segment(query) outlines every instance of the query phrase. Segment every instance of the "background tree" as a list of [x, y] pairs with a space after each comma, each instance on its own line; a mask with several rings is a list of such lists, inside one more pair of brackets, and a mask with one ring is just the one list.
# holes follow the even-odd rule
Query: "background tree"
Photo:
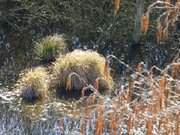
[[141, 35], [142, 37], [141, 33], [142, 35], [141, 30], [141, 18], [143, 15], [144, 0], [136, 0], [135, 6], [136, 8], [135, 18], [134, 27], [134, 31], [132, 37], [132, 42], [130, 46], [129, 47], [128, 55], [127, 59], [128, 59], [130, 63], [136, 55], [141, 53], [140, 50]]
[[[150, 23], [149, 27], [151, 27], [147, 32], [145, 36], [140, 34], [140, 26], [142, 13], [151, 3], [157, 0], [145, 0], [147, 1], [139, 0], [134, 1], [118, 0], [61, 0], [0, 0], [0, 57], [0, 68], [3, 69], [2, 73], [8, 73], [8, 65], [22, 65], [26, 67], [33, 64], [33, 49], [36, 45], [35, 42], [40, 39], [48, 35], [51, 35], [55, 33], [60, 34], [66, 34], [71, 46], [73, 41], [72, 37], [78, 37], [81, 44], [81, 48], [93, 49], [105, 55], [113, 54], [127, 63], [128, 61], [134, 65], [141, 61], [147, 61], [149, 67], [154, 64], [157, 65], [162, 66], [172, 58], [177, 52], [173, 48], [178, 48], [179, 42], [178, 38], [180, 34], [178, 31], [170, 34], [166, 42], [161, 42], [162, 46], [158, 46], [155, 38], [156, 28], [156, 17], [163, 11], [152, 12], [150, 18]], [[120, 68], [118, 64], [112, 64], [117, 66], [118, 70]], [[135, 54], [140, 52], [141, 56]], [[172, 44], [170, 46], [165, 44]], [[21, 69], [23, 68], [19, 67], [17, 68]], [[12, 69], [15, 69], [11, 66]]]

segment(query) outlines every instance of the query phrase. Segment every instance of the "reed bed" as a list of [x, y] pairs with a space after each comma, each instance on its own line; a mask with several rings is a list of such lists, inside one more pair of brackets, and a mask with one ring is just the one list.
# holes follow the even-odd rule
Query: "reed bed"
[[[92, 133], [96, 135], [101, 135], [107, 133], [114, 135], [134, 134], [139, 135], [143, 134], [150, 135], [180, 135], [180, 97], [179, 88], [180, 80], [178, 79], [179, 73], [180, 63], [173, 63], [169, 65], [163, 70], [160, 69], [154, 66], [148, 71], [144, 69], [142, 63], [137, 66], [137, 67], [128, 82], [128, 85], [116, 90], [116, 95], [111, 97], [109, 96], [103, 96], [97, 92], [94, 93], [89, 97], [85, 100], [82, 97], [81, 100], [83, 103], [83, 112], [80, 121], [80, 126], [79, 130], [82, 135], [89, 133]], [[60, 125], [64, 124], [62, 120]], [[61, 127], [63, 131], [62, 125]]]
[[[104, 134], [119, 135], [132, 135], [130, 134], [139, 135], [179, 135], [180, 133], [180, 82], [179, 78], [180, 74], [180, 65], [179, 60], [174, 61], [173, 63], [168, 65], [164, 69], [160, 69], [155, 66], [148, 70], [144, 67], [146, 66], [142, 63], [138, 64], [135, 70], [134, 70], [114, 56], [108, 56], [106, 60], [116, 59], [120, 63], [127, 67], [126, 68], [132, 72], [128, 78], [127, 84], [123, 84], [118, 88], [112, 91], [112, 95], [101, 95], [97, 89], [91, 85], [86, 86], [94, 90], [90, 96], [86, 97], [81, 97], [81, 99], [66, 103], [65, 101], [54, 100], [46, 103], [47, 109], [50, 114], [48, 114], [47, 118], [54, 118], [55, 125], [51, 124], [52, 121], [46, 121], [46, 126], [45, 128], [51, 126], [58, 130], [55, 133], [68, 135], [71, 134], [80, 134], [84, 135], [91, 134], [100, 135]], [[39, 127], [43, 131], [45, 131], [44, 127], [43, 126]], [[7, 100], [9, 97], [4, 97], [1, 99]], [[50, 127], [46, 130], [50, 131]], [[49, 132], [46, 134], [50, 134], [53, 132]], [[38, 123], [34, 126], [37, 127]], [[40, 67], [40, 71], [43, 71]], [[15, 128], [12, 130], [15, 132]], [[28, 82], [26, 81], [20, 81], [23, 82]], [[33, 73], [33, 78], [35, 77]], [[35, 131], [39, 133], [36, 129]], [[47, 113], [46, 111], [43, 112]]]

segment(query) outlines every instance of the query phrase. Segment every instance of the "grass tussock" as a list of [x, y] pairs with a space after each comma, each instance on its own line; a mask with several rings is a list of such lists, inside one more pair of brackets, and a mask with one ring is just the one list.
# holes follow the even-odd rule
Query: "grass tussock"
[[47, 96], [48, 85], [47, 80], [47, 76], [48, 78], [45, 68], [40, 67], [36, 67], [38, 68], [31, 69], [27, 71], [27, 72], [23, 74], [21, 79], [18, 81], [16, 85], [19, 90], [20, 90], [21, 94], [23, 100], [29, 102], [33, 102], [37, 100], [41, 100], [46, 98]]
[[34, 50], [35, 53], [37, 57], [37, 59], [43, 63], [48, 63], [54, 61], [55, 61], [56, 57], [60, 54], [64, 54], [68, 52], [68, 47], [66, 43], [65, 39], [63, 35], [55, 35], [51, 36], [48, 36], [40, 40], [37, 44]]
[[[52, 69], [53, 75], [53, 81], [52, 83], [59, 94], [60, 95], [69, 95], [68, 93], [72, 93], [70, 94], [71, 96], [75, 97], [79, 97], [81, 94], [81, 90], [86, 86], [90, 84], [93, 85], [95, 84], [97, 78], [102, 78], [107, 82], [106, 86], [110, 87], [108, 89], [112, 88], [113, 83], [112, 78], [110, 75], [109, 71], [107, 70], [107, 66], [105, 58], [96, 52], [92, 51], [86, 51], [76, 50], [72, 52], [65, 55], [61, 55], [56, 61], [53, 65]], [[102, 88], [105, 86], [105, 83], [102, 83], [102, 80], [101, 82], [104, 86], [98, 88]], [[72, 94], [74, 94], [76, 95], [71, 95]]]

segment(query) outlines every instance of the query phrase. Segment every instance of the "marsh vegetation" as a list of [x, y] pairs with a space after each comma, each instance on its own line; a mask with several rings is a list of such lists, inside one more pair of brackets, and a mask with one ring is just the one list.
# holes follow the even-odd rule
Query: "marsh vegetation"
[[0, 96], [0, 135], [92, 135], [132, 135], [180, 135], [180, 35], [179, 30], [180, 4], [180, 0], [152, 1], [137, 0], [133, 1], [115, 0], [111, 1], [107, 0], [102, 1], [94, 0], [78, 0], [74, 1], [66, 0], [61, 1], [53, 0], [40, 1], [18, 0], [8, 1], [4, 0], [0, 2]]

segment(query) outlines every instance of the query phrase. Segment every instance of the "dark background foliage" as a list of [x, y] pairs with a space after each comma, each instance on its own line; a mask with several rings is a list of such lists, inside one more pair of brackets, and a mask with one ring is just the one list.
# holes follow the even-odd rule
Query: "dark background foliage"
[[[33, 65], [33, 54], [32, 50], [35, 44], [34, 43], [44, 36], [56, 33], [60, 34], [62, 33], [66, 34], [70, 44], [75, 48], [85, 48], [97, 50], [104, 55], [113, 54], [127, 63], [134, 65], [141, 61], [145, 61], [149, 67], [154, 64], [161, 67], [165, 65], [172, 60], [180, 46], [180, 33], [179, 24], [177, 21], [177, 26], [175, 30], [171, 35], [168, 40], [160, 45], [156, 44], [155, 31], [155, 20], [158, 15], [158, 11], [151, 15], [151, 22], [150, 29], [145, 37], [143, 36], [138, 46], [130, 48], [133, 41], [132, 36], [133, 36], [135, 15], [136, 8], [135, 1], [129, 0], [122, 0], [120, 10], [117, 16], [114, 16], [113, 11], [113, 0], [0, 0], [0, 67], [3, 74], [9, 73], [9, 65], [12, 70], [25, 68]], [[147, 6], [154, 1], [148, 0], [144, 1], [144, 11], [146, 11]], [[79, 43], [72, 44], [75, 39], [80, 39], [75, 41]], [[80, 46], [75, 46], [80, 44]]]

